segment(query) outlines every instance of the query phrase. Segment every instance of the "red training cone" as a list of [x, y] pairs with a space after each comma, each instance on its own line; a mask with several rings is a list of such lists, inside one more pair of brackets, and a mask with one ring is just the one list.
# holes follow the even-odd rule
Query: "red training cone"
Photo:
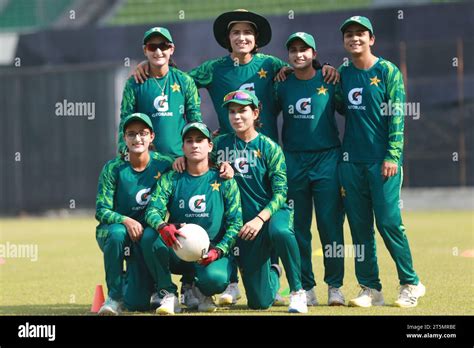
[[92, 305], [91, 310], [92, 313], [97, 313], [102, 306], [105, 301], [104, 296], [102, 285], [97, 285], [96, 287]]

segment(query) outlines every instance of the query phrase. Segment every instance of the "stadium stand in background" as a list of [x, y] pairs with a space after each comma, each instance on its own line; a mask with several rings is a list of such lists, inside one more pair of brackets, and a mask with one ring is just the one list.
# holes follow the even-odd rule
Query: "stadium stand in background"
[[[109, 25], [127, 25], [153, 23], [167, 23], [179, 21], [202, 20], [215, 18], [219, 14], [234, 8], [243, 8], [266, 15], [288, 15], [289, 9], [299, 14], [355, 9], [377, 8], [397, 5], [406, 6], [436, 3], [443, 3], [456, 2], [456, 0], [337, 0], [313, 1], [303, 0], [241, 0], [237, 2], [233, 0], [102, 0], [0, 0], [0, 31], [30, 32], [51, 27], [55, 28], [77, 26], [82, 26], [93, 23]], [[73, 8], [77, 20], [73, 21], [68, 20]]]

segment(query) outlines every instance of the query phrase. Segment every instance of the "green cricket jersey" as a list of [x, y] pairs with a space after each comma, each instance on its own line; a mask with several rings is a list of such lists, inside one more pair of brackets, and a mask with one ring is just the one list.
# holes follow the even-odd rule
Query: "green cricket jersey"
[[121, 120], [119, 128], [119, 151], [127, 150], [123, 137], [123, 123], [124, 118], [133, 113], [140, 112], [148, 115], [152, 121], [155, 133], [154, 144], [159, 152], [173, 157], [182, 156], [182, 145], [181, 132], [186, 123], [193, 122], [202, 122], [200, 107], [200, 100], [195, 83], [187, 74], [171, 66], [168, 73], [163, 78], [149, 78], [142, 84], [135, 82], [133, 76], [127, 80], [123, 93], [120, 116]]
[[227, 108], [221, 106], [225, 95], [230, 92], [240, 89], [244, 89], [255, 93], [262, 104], [262, 109], [260, 113], [260, 118], [263, 125], [260, 131], [278, 143], [277, 117], [278, 113], [275, 102], [273, 91], [273, 80], [277, 72], [283, 67], [288, 65], [278, 58], [268, 55], [256, 53], [248, 64], [238, 64], [229, 56], [231, 55], [207, 61], [198, 67], [190, 71], [189, 74], [194, 80], [198, 88], [207, 88], [217, 113], [221, 134], [232, 133], [233, 131], [228, 118], [228, 112]]
[[157, 180], [162, 174], [170, 169], [174, 159], [150, 150], [150, 160], [145, 170], [138, 172], [133, 169], [128, 161], [118, 157], [107, 162], [103, 168], [99, 179], [97, 196], [96, 201], [96, 219], [100, 222], [106, 224], [122, 223], [127, 216], [145, 224], [145, 210], [150, 199], [151, 193], [156, 187]]
[[229, 133], [218, 137], [213, 140], [214, 144], [212, 155], [214, 162], [218, 163], [224, 161], [229, 161], [233, 167], [235, 173], [234, 177], [238, 184], [242, 199], [242, 209], [244, 222], [251, 220], [260, 212], [264, 209], [268, 210], [272, 215], [286, 204], [287, 190], [287, 180], [285, 159], [282, 150], [279, 145], [266, 136], [259, 133], [257, 137], [251, 141], [247, 143], [241, 140], [233, 133]]
[[275, 91], [278, 104], [282, 111], [283, 116], [282, 140], [285, 151], [300, 151], [305, 152], [320, 151], [335, 147], [340, 146], [337, 125], [335, 119], [335, 99], [334, 101], [335, 88], [333, 84], [325, 84], [321, 70], [318, 70], [313, 78], [309, 80], [299, 80], [294, 73], [290, 75], [285, 81], [275, 84]]
[[167, 210], [170, 214], [169, 223], [191, 223], [198, 224], [206, 230], [213, 245], [221, 250], [225, 256], [236, 242], [238, 233], [242, 225], [242, 213], [239, 189], [234, 179], [226, 180], [220, 178], [217, 169], [211, 169], [206, 173], [200, 176], [193, 176], [186, 172], [180, 173], [171, 171], [162, 176], [152, 197], [146, 213], [146, 222], [155, 229], [165, 221]]
[[374, 163], [385, 161], [401, 164], [403, 160], [404, 126], [404, 113], [405, 93], [402, 74], [394, 64], [380, 57], [372, 67], [366, 70], [362, 70], [355, 67], [351, 61], [347, 66], [341, 65], [339, 69], [341, 81], [337, 94], [337, 100], [342, 107], [337, 110], [346, 115], [346, 122], [342, 150], [345, 162]]

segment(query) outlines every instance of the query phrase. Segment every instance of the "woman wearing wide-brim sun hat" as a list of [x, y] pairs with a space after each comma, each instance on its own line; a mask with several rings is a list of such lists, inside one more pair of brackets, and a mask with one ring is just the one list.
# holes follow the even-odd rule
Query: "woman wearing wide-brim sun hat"
[[223, 47], [232, 52], [229, 40], [229, 32], [233, 25], [237, 23], [247, 23], [251, 25], [256, 33], [255, 51], [262, 47], [266, 46], [270, 42], [272, 35], [271, 27], [266, 18], [255, 13], [242, 9], [239, 9], [221, 14], [215, 21], [213, 26], [213, 30], [216, 41]]

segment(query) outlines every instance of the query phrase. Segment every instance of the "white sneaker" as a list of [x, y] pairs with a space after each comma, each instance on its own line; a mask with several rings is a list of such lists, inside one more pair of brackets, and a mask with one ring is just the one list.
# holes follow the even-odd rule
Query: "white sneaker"
[[230, 283], [225, 290], [221, 295], [218, 300], [218, 304], [221, 306], [226, 305], [234, 305], [241, 297], [240, 291], [239, 290], [238, 283]]
[[328, 306], [344, 306], [345, 304], [345, 299], [340, 289], [335, 287], [329, 286], [328, 289]]
[[296, 292], [291, 292], [290, 297], [290, 304], [288, 308], [288, 312], [293, 313], [307, 313], [308, 311], [307, 305], [306, 290], [302, 289]]
[[198, 287], [194, 287], [194, 292], [198, 300], [199, 300], [198, 309], [199, 312], [214, 312], [218, 309], [214, 302], [213, 298], [209, 296], [205, 296], [199, 289]]
[[305, 291], [306, 295], [307, 303], [308, 306], [316, 306], [319, 304], [316, 296], [315, 287], [311, 288], [313, 289], [307, 290]]
[[400, 291], [398, 299], [395, 302], [395, 306], [403, 308], [407, 308], [416, 307], [418, 303], [418, 299], [424, 296], [426, 292], [425, 286], [420, 282], [416, 285], [407, 284], [400, 287]]
[[197, 308], [199, 304], [199, 300], [196, 296], [194, 292], [195, 288], [194, 284], [183, 284], [181, 291], [182, 295], [183, 303], [187, 308], [191, 309], [195, 309]]
[[181, 310], [178, 298], [175, 294], [169, 293], [162, 298], [161, 305], [156, 309], [156, 313], [162, 315], [174, 315], [175, 313], [179, 313], [182, 311]]
[[156, 310], [161, 304], [162, 299], [157, 292], [156, 292], [152, 294], [150, 300], [150, 306], [152, 310]]
[[349, 306], [358, 307], [371, 307], [372, 305], [377, 306], [382, 306], [385, 304], [382, 292], [362, 285], [360, 285], [362, 289], [359, 293], [358, 297], [349, 301]]
[[118, 316], [121, 312], [121, 302], [113, 300], [113, 299], [109, 297], [108, 296], [106, 300], [100, 309], [98, 313], [99, 316]]

